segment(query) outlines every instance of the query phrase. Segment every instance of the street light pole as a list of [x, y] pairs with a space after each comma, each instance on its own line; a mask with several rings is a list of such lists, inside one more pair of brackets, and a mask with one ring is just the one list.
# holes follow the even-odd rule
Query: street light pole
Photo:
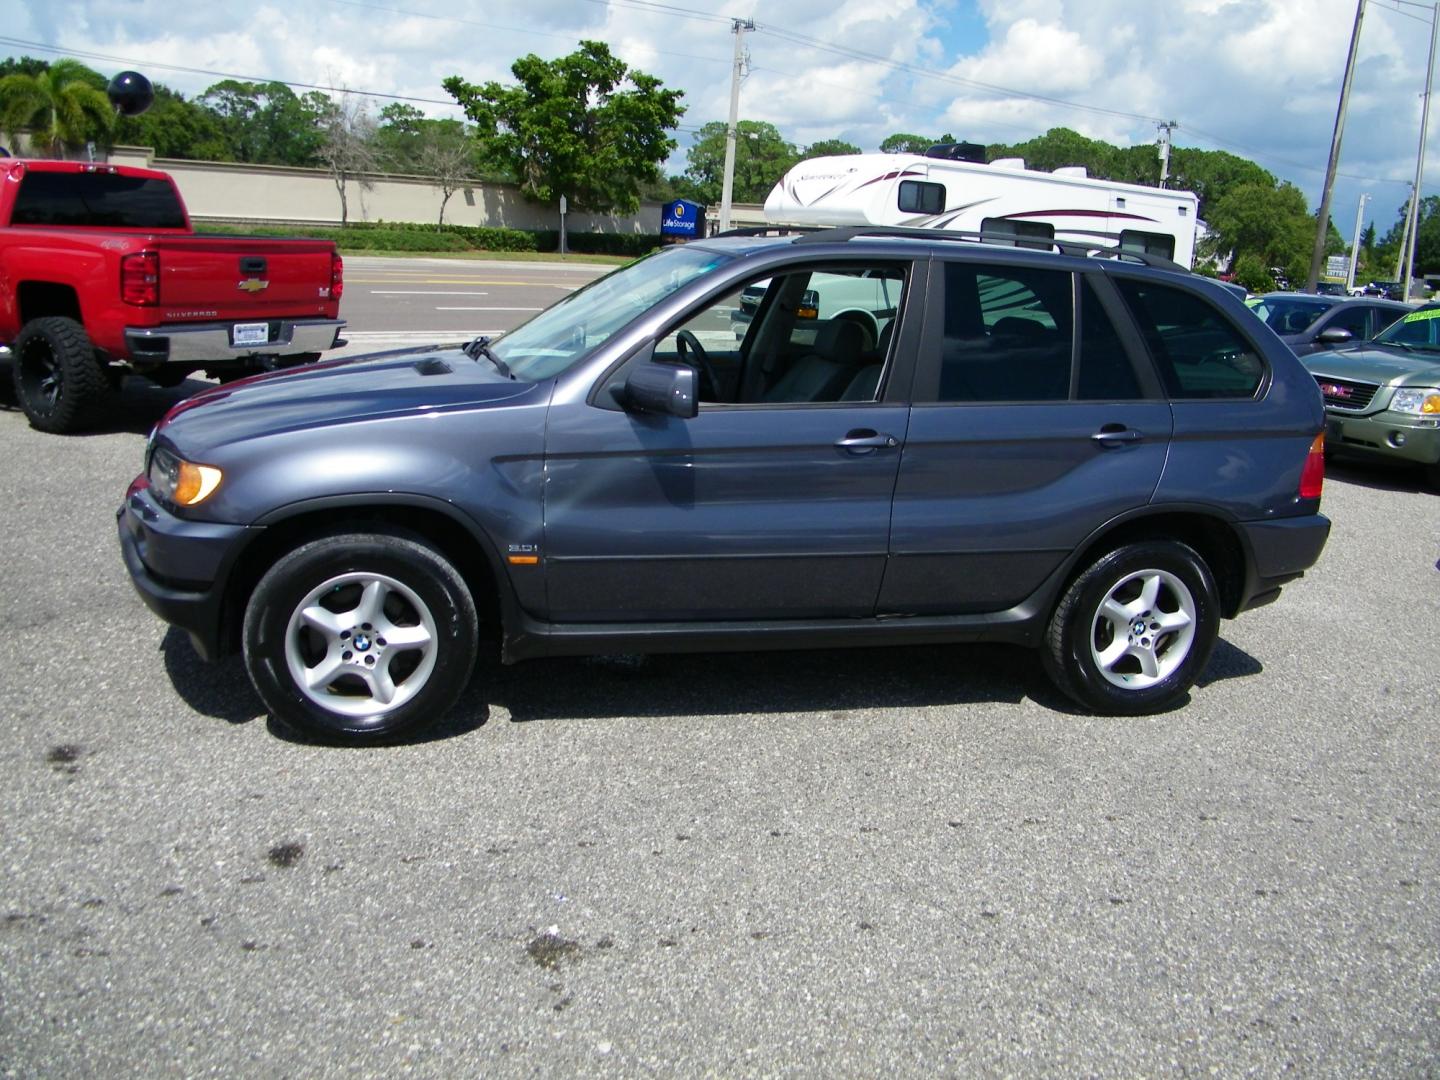
[[1417, 241], [1422, 180], [1433, 78], [1437, 30], [1440, 30], [1440, 4], [1432, 5], [1432, 26], [1429, 54], [1416, 169], [1409, 215], [1408, 242], [1406, 246], [1406, 262], [1403, 283], [1403, 301], [1409, 302], [1414, 265], [1414, 252]]
[[729, 114], [727, 129], [721, 206], [719, 216], [719, 231], [724, 232], [730, 228], [737, 135], [739, 90], [745, 64], [743, 45], [743, 34], [756, 29], [753, 20], [732, 18], [732, 32], [735, 36], [735, 41]]
[[1370, 198], [1369, 193], [1363, 193], [1359, 198], [1352, 244], [1351, 256], [1347, 272], [1346, 290], [1348, 295], [1353, 290], [1355, 283], [1355, 275], [1360, 245], [1362, 224], [1365, 207]]
[[1318, 216], [1316, 237], [1307, 279], [1306, 291], [1313, 293], [1317, 286], [1328, 232], [1331, 197], [1339, 160], [1345, 120], [1366, 0], [1358, 0], [1356, 12], [1332, 139], [1330, 153]]

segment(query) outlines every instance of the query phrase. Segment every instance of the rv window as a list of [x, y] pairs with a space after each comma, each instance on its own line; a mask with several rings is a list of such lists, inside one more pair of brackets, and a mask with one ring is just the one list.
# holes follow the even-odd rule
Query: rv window
[[1173, 260], [1174, 256], [1175, 239], [1172, 235], [1151, 233], [1132, 230], [1125, 230], [1120, 233], [1120, 245], [1121, 249], [1137, 251]]
[[945, 210], [945, 189], [942, 184], [916, 181], [902, 181], [899, 186], [898, 197], [898, 209], [907, 213], [938, 214]]
[[982, 267], [956, 262], [945, 266], [945, 306], [941, 366], [937, 398], [940, 402], [1010, 402], [1067, 400], [1070, 394], [1073, 309], [1071, 276], [1064, 272], [1023, 268]]
[[998, 239], [987, 236], [981, 241], [1000, 245], [1049, 250], [1053, 246], [1050, 242], [1054, 236], [1054, 227], [1050, 223], [1022, 221], [1003, 218], [987, 218], [982, 220], [981, 229], [983, 233], [1003, 234], [1007, 236], [1036, 238], [1036, 241]]

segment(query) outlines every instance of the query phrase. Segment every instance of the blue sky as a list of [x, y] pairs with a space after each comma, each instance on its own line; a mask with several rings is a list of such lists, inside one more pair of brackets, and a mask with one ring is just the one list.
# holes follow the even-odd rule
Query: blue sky
[[[731, 48], [729, 17], [752, 17], [758, 29], [745, 37], [751, 63], [742, 91], [741, 116], [771, 122], [800, 146], [835, 136], [872, 150], [892, 131], [944, 134], [982, 142], [1019, 142], [1060, 124], [1121, 144], [1153, 142], [1156, 119], [1176, 120], [1175, 144], [1228, 150], [1251, 157], [1318, 200], [1356, 0], [737, 0], [707, 8], [695, 0], [262, 0], [246, 5], [177, 5], [171, 0], [0, 0], [0, 55], [72, 53], [106, 73], [132, 66], [185, 93], [198, 93], [225, 72], [414, 97], [431, 114], [454, 115], [439, 84], [452, 73], [474, 81], [506, 78], [513, 58], [531, 51], [548, 57], [570, 51], [582, 36], [603, 39], [628, 61], [685, 91], [688, 108], [670, 170], [679, 171], [695, 128], [727, 113]], [[1384, 233], [1400, 210], [1414, 169], [1431, 7], [1411, 0], [1369, 0], [1333, 218], [1348, 236], [1361, 191], [1373, 194], [1369, 213]], [[1440, 154], [1430, 151], [1431, 173], [1440, 181]], [[1440, 182], [1426, 181], [1425, 194], [1440, 193]]]

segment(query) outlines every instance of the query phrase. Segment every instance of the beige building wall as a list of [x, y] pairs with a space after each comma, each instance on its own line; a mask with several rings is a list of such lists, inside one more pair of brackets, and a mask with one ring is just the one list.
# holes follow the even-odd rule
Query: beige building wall
[[[172, 175], [197, 226], [208, 220], [313, 225], [340, 225], [341, 201], [332, 177], [326, 170], [157, 158], [148, 147], [115, 147], [106, 158], [110, 163], [159, 169]], [[369, 174], [367, 187], [353, 180], [348, 185], [349, 220], [434, 223], [438, 218], [442, 193], [430, 178], [390, 174]], [[478, 183], [454, 192], [444, 210], [447, 224], [535, 229], [558, 229], [557, 210], [526, 201], [515, 186]], [[650, 202], [633, 215], [568, 214], [567, 229], [571, 232], [659, 234], [661, 206]]]

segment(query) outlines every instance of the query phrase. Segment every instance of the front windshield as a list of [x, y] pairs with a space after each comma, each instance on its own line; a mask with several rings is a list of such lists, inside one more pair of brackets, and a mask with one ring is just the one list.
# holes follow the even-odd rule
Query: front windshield
[[691, 281], [731, 261], [732, 256], [683, 246], [673, 246], [645, 257], [588, 284], [495, 342], [492, 348], [518, 380], [538, 381], [561, 373], [618, 330]]
[[1409, 313], [1382, 332], [1375, 340], [1382, 343], [1394, 344], [1440, 351], [1440, 305], [1431, 305]]
[[1302, 332], [1332, 305], [1302, 299], [1271, 297], [1257, 297], [1246, 302], [1255, 314], [1278, 334], [1293, 334]]

